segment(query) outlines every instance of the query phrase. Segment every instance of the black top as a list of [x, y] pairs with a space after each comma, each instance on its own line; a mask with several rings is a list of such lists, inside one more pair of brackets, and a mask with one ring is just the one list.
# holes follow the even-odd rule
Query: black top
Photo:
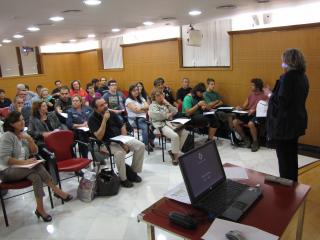
[[68, 98], [67, 101], [62, 101], [60, 98], [56, 100], [55, 103], [55, 108], [60, 107], [63, 113], [64, 112], [68, 112], [66, 111], [72, 107], [72, 103], [71, 98]]
[[[108, 142], [109, 139], [113, 137], [121, 135], [121, 129], [123, 125], [123, 123], [118, 116], [118, 115], [110, 111], [110, 117], [107, 122], [106, 124], [106, 128], [103, 140], [104, 141]], [[88, 121], [88, 125], [91, 133], [94, 135], [94, 131], [95, 133], [100, 127], [102, 122], [103, 116], [100, 114], [94, 111], [90, 116]]]
[[290, 70], [281, 76], [277, 82], [269, 102], [266, 127], [267, 127], [267, 134], [270, 139], [286, 140], [298, 138], [299, 136], [304, 135], [307, 127], [307, 113], [305, 105], [309, 89], [308, 77], [302, 72], [295, 70]]
[[5, 98], [2, 100], [0, 100], [0, 108], [2, 108], [9, 107], [11, 103], [11, 100], [9, 98]]
[[175, 100], [172, 93], [171, 89], [169, 87], [165, 87], [163, 91], [165, 99], [166, 99], [172, 106]]
[[51, 94], [53, 95], [54, 94], [59, 93], [61, 88], [60, 87], [58, 88], [53, 89]]
[[178, 89], [176, 97], [178, 101], [179, 100], [183, 101], [184, 97], [191, 92], [192, 88], [191, 87], [185, 88], [187, 89], [180, 87], [182, 88]]
[[104, 86], [99, 88], [95, 91], [101, 94], [101, 96], [102, 96], [108, 92], [109, 88], [106, 86]]

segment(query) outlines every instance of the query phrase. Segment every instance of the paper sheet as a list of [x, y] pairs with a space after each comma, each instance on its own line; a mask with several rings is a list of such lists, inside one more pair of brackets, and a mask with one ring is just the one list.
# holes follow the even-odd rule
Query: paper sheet
[[235, 108], [233, 107], [221, 107], [217, 108], [217, 110], [232, 110]]
[[184, 183], [185, 182], [182, 182], [174, 187], [168, 191], [166, 192], [164, 196], [171, 199], [184, 203], [189, 204], [191, 204], [191, 202], [188, 195], [186, 187]]
[[220, 219], [216, 218], [208, 230], [202, 237], [202, 239], [207, 240], [225, 240], [227, 239], [225, 235], [228, 231], [235, 230], [240, 231], [243, 236], [247, 240], [275, 240], [279, 239], [279, 237], [254, 227], [249, 226]]
[[89, 129], [88, 127], [78, 127], [80, 128], [76, 128], [78, 129], [86, 132], [90, 130]]
[[124, 135], [120, 135], [112, 138], [109, 139], [116, 141], [124, 143], [124, 144], [128, 142], [133, 139], [135, 138], [133, 137]]
[[224, 167], [225, 175], [226, 173], [226, 178], [231, 179], [248, 179], [248, 177], [247, 173], [245, 169], [240, 167]]
[[30, 169], [39, 164], [45, 161], [43, 160], [39, 160], [36, 162], [31, 164], [23, 165], [13, 165], [10, 167], [17, 168], [26, 168]]
[[231, 112], [241, 114], [248, 114], [248, 112], [246, 111], [238, 110], [234, 110]]
[[204, 112], [203, 115], [214, 115], [216, 110], [212, 110], [208, 112]]
[[68, 114], [66, 113], [59, 113], [62, 117], [67, 118], [68, 118]]
[[179, 118], [172, 120], [171, 123], [177, 123], [184, 124], [190, 121], [190, 119], [182, 118]]

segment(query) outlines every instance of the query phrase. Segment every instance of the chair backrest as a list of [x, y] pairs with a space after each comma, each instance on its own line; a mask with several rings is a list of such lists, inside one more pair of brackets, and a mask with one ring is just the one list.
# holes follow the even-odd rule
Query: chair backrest
[[46, 137], [44, 139], [45, 144], [49, 151], [51, 151], [55, 154], [56, 160], [57, 161], [62, 161], [68, 159], [73, 158], [72, 150], [72, 146], [74, 142], [74, 136], [72, 131], [66, 130], [59, 130], [61, 131], [56, 131], [51, 133]]
[[9, 107], [4, 107], [6, 108], [0, 108], [0, 117], [5, 118], [6, 118], [9, 113]]

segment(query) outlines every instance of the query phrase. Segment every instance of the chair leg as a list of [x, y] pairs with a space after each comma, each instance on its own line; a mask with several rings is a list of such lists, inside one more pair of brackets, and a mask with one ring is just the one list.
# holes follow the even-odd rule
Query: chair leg
[[6, 226], [7, 228], [9, 225], [6, 211], [3, 197], [1, 192], [0, 191], [1, 204], [4, 217]]
[[[61, 182], [59, 174], [57, 167], [58, 166], [55, 166], [55, 170], [58, 183], [60, 189], [62, 189], [61, 184]], [[64, 201], [61, 199], [62, 204], [64, 204]]]
[[51, 208], [53, 209], [54, 208], [52, 196], [51, 190], [49, 186], [48, 187], [48, 191], [50, 200]]
[[165, 162], [164, 155], [164, 145], [163, 138], [161, 135], [161, 146], [162, 144], [161, 148], [162, 152], [162, 156], [163, 162]]

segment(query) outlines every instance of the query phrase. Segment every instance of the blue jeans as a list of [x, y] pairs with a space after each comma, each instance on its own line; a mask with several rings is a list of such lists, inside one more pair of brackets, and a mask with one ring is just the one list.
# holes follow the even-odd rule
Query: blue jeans
[[[130, 125], [131, 123], [132, 127], [137, 128], [142, 131], [142, 141], [147, 147], [148, 145], [149, 140], [148, 137], [148, 125], [145, 118], [138, 118], [136, 122], [136, 119], [130, 119]], [[136, 125], [138, 124], [138, 126]], [[137, 121], [137, 124], [136, 123]]]

